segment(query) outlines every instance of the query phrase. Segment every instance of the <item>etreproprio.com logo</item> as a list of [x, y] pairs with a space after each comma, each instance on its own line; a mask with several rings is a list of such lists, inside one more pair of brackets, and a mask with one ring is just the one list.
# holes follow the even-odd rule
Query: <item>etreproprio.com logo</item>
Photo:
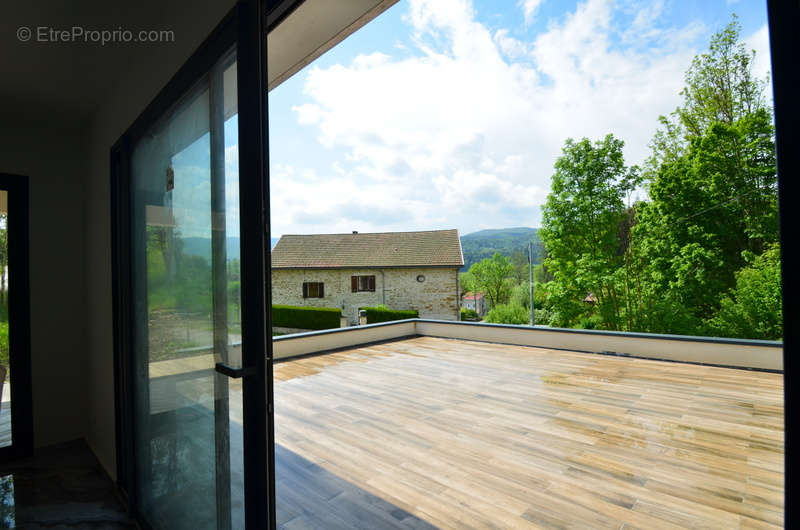
[[81, 26], [73, 26], [67, 29], [55, 28], [47, 26], [37, 26], [33, 28], [26, 26], [20, 26], [17, 30], [17, 39], [21, 42], [54, 43], [96, 43], [102, 46], [112, 43], [147, 43], [174, 42], [174, 30], [130, 30], [120, 27], [112, 29], [88, 29]]

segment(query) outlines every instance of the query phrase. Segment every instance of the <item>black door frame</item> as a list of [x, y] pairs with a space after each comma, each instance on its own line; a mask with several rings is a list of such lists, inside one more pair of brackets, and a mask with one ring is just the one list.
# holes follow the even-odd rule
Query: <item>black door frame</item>
[[793, 377], [800, 367], [800, 327], [796, 324], [800, 313], [800, 253], [798, 249], [798, 229], [800, 225], [800, 213], [795, 203], [800, 195], [800, 150], [797, 146], [797, 128], [800, 123], [800, 101], [797, 90], [800, 85], [800, 71], [797, 67], [797, 52], [800, 48], [800, 1], [768, 0], [767, 4], [772, 70], [778, 182], [782, 280], [783, 325], [784, 421], [785, 443], [784, 492], [785, 528], [794, 528], [800, 525], [800, 507], [794, 505], [791, 499], [797, 489], [800, 478], [796, 473], [800, 465], [795, 465], [800, 459], [797, 452], [797, 431], [800, 419], [800, 387], [793, 385]]
[[9, 335], [11, 400], [12, 446], [0, 448], [0, 463], [16, 457], [30, 456], [33, 450], [33, 420], [30, 327], [29, 245], [29, 185], [27, 177], [19, 175], [0, 173], [0, 189], [8, 192], [8, 217], [7, 234], [8, 238], [9, 298]]
[[273, 528], [275, 524], [273, 431], [272, 426], [272, 341], [269, 320], [269, 290], [265, 287], [269, 276], [269, 225], [268, 192], [266, 58], [266, 14], [262, 0], [240, 0], [111, 149], [112, 282], [114, 337], [116, 447], [118, 484], [133, 516], [146, 527], [138, 508], [134, 447], [135, 431], [132, 397], [135, 370], [133, 354], [132, 273], [131, 177], [129, 171], [132, 146], [235, 45], [237, 50], [237, 73], [239, 112], [238, 128], [239, 148], [241, 275], [242, 293], [243, 434], [245, 523], [247, 529]]

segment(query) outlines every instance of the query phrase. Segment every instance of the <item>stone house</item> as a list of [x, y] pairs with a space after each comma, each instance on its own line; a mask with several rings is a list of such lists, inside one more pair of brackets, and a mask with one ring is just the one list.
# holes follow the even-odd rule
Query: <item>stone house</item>
[[462, 308], [469, 309], [476, 311], [479, 316], [484, 316], [487, 311], [487, 305], [483, 293], [466, 292], [462, 298]]
[[417, 309], [421, 318], [459, 320], [459, 297], [458, 270], [464, 263], [458, 231], [454, 229], [432, 231], [302, 235], [283, 235], [272, 250], [272, 304], [325, 307], [339, 307], [352, 326], [358, 323], [358, 308], [383, 304], [392, 309]]

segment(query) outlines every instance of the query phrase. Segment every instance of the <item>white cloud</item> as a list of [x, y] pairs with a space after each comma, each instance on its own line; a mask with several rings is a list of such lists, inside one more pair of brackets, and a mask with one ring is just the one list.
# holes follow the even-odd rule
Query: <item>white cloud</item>
[[[769, 41], [768, 26], [765, 24], [745, 39], [745, 45], [748, 50], [753, 50], [756, 52], [753, 67], [753, 72], [758, 78], [763, 79], [767, 77], [771, 72], [771, 59]], [[771, 95], [771, 88], [767, 91]], [[771, 75], [769, 82], [771, 85]]]
[[[273, 172], [273, 206], [276, 233], [457, 227], [464, 232], [487, 227], [532, 225], [539, 222], [539, 207], [546, 197], [554, 164], [566, 137], [598, 139], [611, 132], [626, 141], [625, 157], [629, 164], [643, 162], [659, 115], [669, 113], [678, 103], [685, 70], [695, 52], [690, 45], [698, 31], [697, 23], [681, 28], [659, 28], [659, 8], [635, 19], [655, 45], [624, 45], [625, 36], [614, 20], [615, 6], [611, 0], [588, 0], [527, 43], [513, 38], [505, 28], [493, 31], [478, 22], [468, 0], [410, 0], [407, 21], [412, 29], [416, 55], [397, 58], [381, 53], [362, 54], [348, 65], [310, 68], [304, 82], [305, 103], [294, 107], [299, 122], [315, 127], [321, 145], [346, 153], [325, 178], [291, 166]], [[374, 206], [371, 219], [368, 210], [355, 205]]]
[[543, 0], [520, 0], [519, 4], [522, 8], [526, 24], [529, 24], [533, 19], [540, 6], [543, 2]]
[[509, 31], [506, 29], [498, 29], [492, 38], [504, 55], [511, 59], [519, 58], [528, 52], [528, 46], [522, 41], [509, 36]]

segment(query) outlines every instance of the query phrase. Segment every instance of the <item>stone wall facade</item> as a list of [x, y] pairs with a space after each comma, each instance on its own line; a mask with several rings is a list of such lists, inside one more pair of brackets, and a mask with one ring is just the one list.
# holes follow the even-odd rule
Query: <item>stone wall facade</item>
[[[399, 310], [410, 309], [419, 311], [420, 318], [448, 320], [459, 320], [459, 299], [458, 268], [398, 268], [390, 269], [272, 269], [272, 304], [283, 305], [342, 308], [342, 313], [352, 326], [358, 324], [358, 308], [384, 304], [390, 308]], [[375, 275], [375, 292], [351, 292], [351, 277]], [[322, 282], [324, 286], [324, 298], [303, 298], [302, 282]], [[418, 276], [424, 276], [424, 281], [418, 281]]]

